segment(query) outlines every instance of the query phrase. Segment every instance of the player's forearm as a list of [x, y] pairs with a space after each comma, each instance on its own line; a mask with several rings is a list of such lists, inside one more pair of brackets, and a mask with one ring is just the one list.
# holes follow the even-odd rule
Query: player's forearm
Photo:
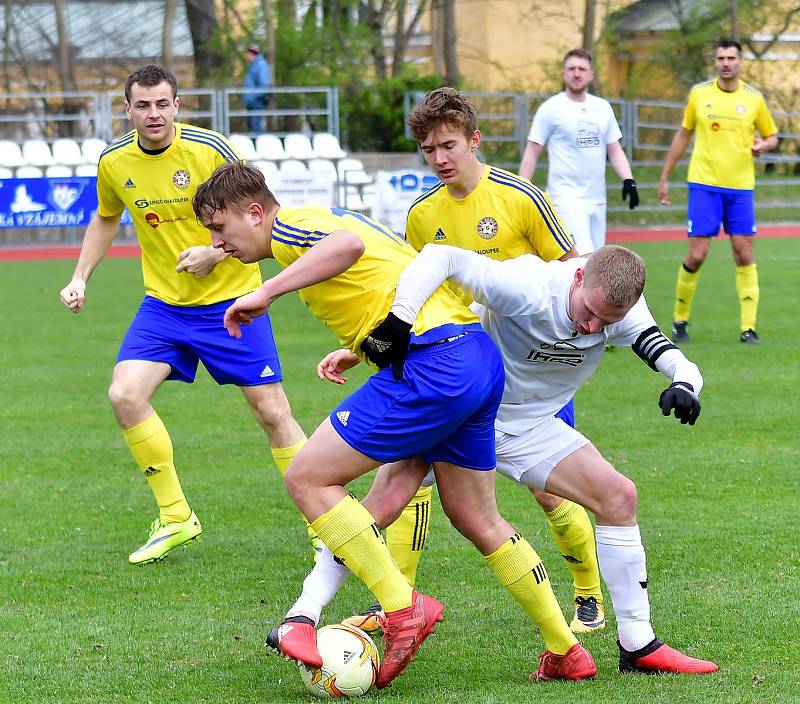
[[112, 218], [103, 217], [96, 213], [87, 227], [83, 241], [77, 265], [73, 275], [73, 279], [80, 279], [87, 282], [94, 269], [105, 256], [110, 248], [117, 230], [121, 216], [111, 217]]
[[312, 247], [309, 251], [263, 285], [272, 301], [286, 293], [299, 290], [331, 279], [349, 269], [364, 254], [364, 242], [352, 232], [342, 230], [331, 233]]
[[761, 152], [762, 153], [775, 149], [778, 145], [779, 141], [777, 134], [775, 134], [768, 137], [764, 138], [763, 142], [763, 146]]
[[625, 153], [621, 146], [620, 142], [616, 142], [608, 145], [608, 158], [615, 172], [622, 182], [628, 179], [633, 179], [632, 171], [629, 162]]
[[480, 256], [466, 250], [450, 246], [427, 244], [420, 253], [403, 271], [398, 282], [396, 293], [391, 312], [406, 323], [413, 323], [424, 304], [447, 279], [452, 277], [460, 283], [458, 274], [469, 267], [469, 255]]
[[672, 142], [663, 167], [661, 175], [661, 180], [666, 181], [677, 164], [683, 156], [688, 146], [691, 136], [691, 132], [681, 127], [675, 135]]
[[519, 168], [518, 174], [523, 178], [530, 180], [535, 172], [538, 161], [538, 158], [542, 151], [542, 147], [534, 143], [529, 141], [524, 152]]
[[656, 368], [669, 379], [671, 383], [679, 382], [683, 382], [691, 385], [695, 394], [699, 395], [703, 385], [703, 378], [697, 365], [686, 358], [682, 351], [676, 348], [668, 350], [661, 355], [656, 362]]

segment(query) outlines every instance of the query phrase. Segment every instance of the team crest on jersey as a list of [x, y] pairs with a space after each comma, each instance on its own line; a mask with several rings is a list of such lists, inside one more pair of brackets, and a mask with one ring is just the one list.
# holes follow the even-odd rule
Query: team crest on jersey
[[736, 110], [736, 112], [740, 114], [744, 114], [746, 110], [745, 106], [740, 104], [741, 105], [737, 105]]
[[498, 233], [498, 223], [494, 218], [486, 216], [480, 220], [477, 225], [477, 232], [480, 237], [487, 240], [492, 238]]
[[188, 171], [182, 169], [175, 172], [173, 176], [173, 183], [176, 187], [180, 189], [184, 189], [188, 187], [190, 183], [190, 175]]

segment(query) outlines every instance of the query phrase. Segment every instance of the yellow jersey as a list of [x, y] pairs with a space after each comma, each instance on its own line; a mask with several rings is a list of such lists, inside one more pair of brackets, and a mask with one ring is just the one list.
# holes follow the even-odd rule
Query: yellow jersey
[[[560, 220], [547, 194], [528, 181], [497, 167], [484, 165], [482, 177], [475, 189], [464, 199], [455, 199], [442, 182], [419, 197], [409, 208], [406, 227], [406, 239], [419, 252], [426, 243], [451, 245], [470, 250], [497, 260], [506, 260], [525, 254], [534, 254], [546, 261], [557, 260], [573, 247], [573, 239]], [[470, 303], [472, 298], [453, 285], [464, 302]]]
[[741, 80], [736, 91], [723, 91], [715, 79], [694, 86], [690, 92], [684, 114], [682, 125], [686, 130], [695, 132], [695, 144], [691, 157], [687, 181], [691, 183], [726, 189], [753, 190], [755, 183], [753, 159], [751, 151], [756, 128], [764, 139], [777, 133], [777, 129], [761, 92]]
[[[316, 243], [332, 232], [344, 230], [357, 234], [366, 247], [361, 257], [346, 271], [330, 279], [297, 291], [311, 313], [338, 335], [340, 344], [363, 358], [360, 348], [362, 341], [389, 314], [400, 274], [417, 253], [411, 246], [389, 228], [359, 213], [336, 208], [326, 208], [322, 206], [306, 206], [293, 208], [279, 208], [273, 224], [271, 244], [273, 256], [283, 268], [301, 257]], [[446, 287], [440, 287], [424, 305], [412, 328], [415, 343], [425, 344], [459, 333], [466, 328], [480, 329], [477, 317], [468, 309]]]
[[100, 216], [119, 216], [126, 207], [131, 215], [142, 253], [142, 269], [146, 293], [167, 303], [184, 306], [206, 305], [237, 297], [255, 289], [262, 283], [258, 264], [246, 264], [229, 257], [220, 262], [208, 276], [202, 277], [176, 272], [178, 254], [190, 246], [211, 245], [211, 234], [196, 219], [192, 206], [192, 199], [199, 184], [205, 181], [220, 164], [240, 158], [227, 140], [216, 132], [175, 122], [175, 139], [165, 150], [153, 155], [145, 153], [138, 145], [136, 130], [132, 131], [110, 145], [102, 153], [99, 161], [97, 187]]

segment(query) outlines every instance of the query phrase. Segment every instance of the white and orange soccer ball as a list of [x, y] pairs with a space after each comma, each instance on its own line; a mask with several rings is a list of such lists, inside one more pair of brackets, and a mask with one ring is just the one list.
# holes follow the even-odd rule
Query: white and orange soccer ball
[[319, 629], [317, 633], [317, 644], [324, 663], [320, 669], [300, 667], [301, 677], [307, 689], [316, 696], [323, 698], [357, 697], [367, 693], [375, 683], [380, 665], [380, 658], [378, 650], [369, 636], [363, 630], [344, 624], [333, 624]]

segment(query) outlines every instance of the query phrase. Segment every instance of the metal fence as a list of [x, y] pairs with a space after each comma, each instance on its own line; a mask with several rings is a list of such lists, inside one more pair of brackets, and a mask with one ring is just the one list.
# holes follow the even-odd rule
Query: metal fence
[[[245, 111], [243, 104], [243, 94], [264, 92], [260, 90], [238, 88], [188, 89], [180, 91], [179, 119], [226, 134], [237, 133], [248, 134], [246, 117], [250, 115], [262, 117], [269, 131], [280, 136], [293, 132], [329, 132], [340, 138], [338, 89], [334, 87], [275, 87], [268, 90], [269, 103], [263, 110]], [[110, 142], [130, 129], [124, 108], [124, 96], [115, 92], [48, 92], [44, 93], [0, 93], [0, 138], [20, 142], [32, 138], [50, 141], [60, 137], [86, 138], [97, 137]]]
[[[482, 137], [480, 156], [484, 161], [513, 171], [517, 170], [526, 145], [532, 119], [539, 105], [550, 96], [545, 94], [463, 92], [477, 109]], [[632, 167], [662, 166], [673, 137], [682, 120], [684, 104], [664, 101], [610, 99], [610, 103], [617, 117], [622, 134], [622, 143]], [[780, 198], [780, 189], [790, 186], [800, 187], [800, 178], [792, 176], [800, 173], [800, 113], [770, 110], [779, 128], [780, 148], [759, 158], [769, 169], [781, 164], [787, 178], [760, 179], [758, 183], [759, 187], [769, 187], [772, 195], [767, 195], [769, 207], [780, 208], [797, 208], [797, 203], [793, 200]], [[640, 206], [639, 211], [662, 210], [684, 211], [685, 205], [662, 206], [655, 204], [656, 198], [648, 198], [653, 204]], [[406, 115], [425, 95], [421, 91], [404, 95], [404, 106]], [[658, 185], [656, 181], [636, 181], [641, 191], [655, 191]], [[616, 205], [618, 198], [609, 198], [608, 212], [625, 211], [626, 205]], [[545, 156], [537, 165], [537, 173], [547, 169], [546, 151]], [[609, 183], [608, 189], [618, 190], [617, 183]], [[411, 140], [410, 131], [406, 125], [405, 135]], [[692, 152], [690, 145], [686, 158]]]

